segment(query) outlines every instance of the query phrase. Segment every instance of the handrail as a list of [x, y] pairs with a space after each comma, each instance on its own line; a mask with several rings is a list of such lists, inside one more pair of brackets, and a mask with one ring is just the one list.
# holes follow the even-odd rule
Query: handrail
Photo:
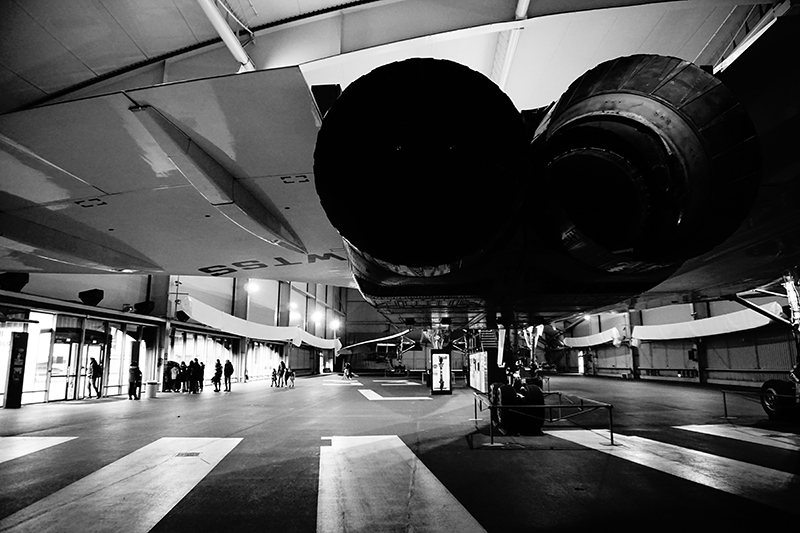
[[[571, 396], [578, 399], [580, 403], [562, 403], [563, 394], [559, 391], [542, 393], [546, 396], [553, 395], [559, 395], [559, 404], [523, 405], [505, 406], [493, 405], [485, 393], [473, 392], [474, 399], [475, 427], [478, 428], [478, 413], [487, 409], [490, 411], [490, 445], [494, 445], [494, 435], [492, 418], [495, 413], [494, 409], [503, 408], [519, 412], [518, 410], [548, 408], [551, 416], [543, 419], [548, 422], [555, 422], [569, 419], [579, 415], [593, 412], [599, 409], [606, 409], [609, 417], [609, 428], [611, 444], [615, 446], [613, 426], [613, 405], [591, 399], [574, 396]], [[579, 412], [565, 416], [561, 415], [561, 408], [573, 409], [578, 408]], [[559, 415], [556, 419], [552, 417], [553, 409], [559, 409]], [[523, 413], [519, 413], [536, 418], [540, 417]], [[487, 407], [482, 406], [485, 400]]]

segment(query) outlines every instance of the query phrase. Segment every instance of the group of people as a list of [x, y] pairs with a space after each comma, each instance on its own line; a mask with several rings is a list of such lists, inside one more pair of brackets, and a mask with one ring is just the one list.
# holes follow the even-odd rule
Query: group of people
[[172, 362], [168, 364], [167, 378], [163, 392], [173, 392], [188, 393], [192, 394], [202, 392], [203, 388], [205, 369], [204, 363], [200, 362], [196, 358], [189, 361], [188, 366], [186, 362], [176, 363]]
[[[205, 377], [205, 364], [195, 358], [187, 363], [168, 362], [165, 378], [164, 392], [175, 392], [195, 394], [203, 392]], [[213, 375], [211, 379], [215, 392], [221, 392], [220, 387], [224, 379], [225, 391], [231, 391], [231, 377], [233, 373], [233, 364], [227, 359], [224, 367], [217, 358]]]
[[287, 367], [284, 361], [281, 361], [278, 368], [272, 370], [272, 376], [271, 387], [286, 387], [293, 388], [295, 383], [295, 373], [291, 368]]

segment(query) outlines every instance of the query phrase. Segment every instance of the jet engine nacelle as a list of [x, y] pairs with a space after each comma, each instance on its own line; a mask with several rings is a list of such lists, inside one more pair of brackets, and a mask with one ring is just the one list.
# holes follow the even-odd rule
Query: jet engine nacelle
[[[632, 295], [663, 280], [685, 260], [711, 249], [734, 232], [750, 209], [758, 186], [759, 152], [754, 129], [744, 109], [715, 77], [689, 62], [669, 57], [638, 55], [608, 61], [583, 74], [548, 111], [526, 115], [541, 117], [538, 124], [526, 124], [507, 96], [482, 74], [447, 60], [413, 59], [381, 66], [351, 84], [328, 111], [318, 136], [314, 166], [317, 190], [328, 217], [344, 239], [359, 280], [379, 294], [378, 288], [405, 285], [409, 294], [442, 293], [443, 286], [484, 287], [496, 299], [501, 278], [506, 292], [513, 290], [514, 280], [542, 280], [539, 252], [548, 258], [546, 272], [554, 282], [578, 273], [580, 292], [596, 281], [612, 285], [616, 297], [630, 275]], [[597, 272], [591, 281], [580, 272]]]
[[539, 180], [540, 188], [558, 206], [551, 211], [551, 231], [558, 231], [560, 244], [570, 254], [591, 265], [610, 272], [639, 271], [682, 262], [715, 247], [735, 231], [752, 206], [759, 180], [760, 155], [755, 130], [744, 109], [718, 79], [693, 64], [674, 58], [649, 55], [636, 55], [605, 62], [579, 77], [549, 111], [536, 130], [532, 144], [533, 180]]

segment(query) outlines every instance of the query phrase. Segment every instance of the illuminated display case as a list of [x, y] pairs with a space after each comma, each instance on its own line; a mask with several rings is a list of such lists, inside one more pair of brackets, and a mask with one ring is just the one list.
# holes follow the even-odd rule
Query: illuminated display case
[[446, 350], [431, 350], [431, 394], [452, 394], [451, 381], [450, 352]]

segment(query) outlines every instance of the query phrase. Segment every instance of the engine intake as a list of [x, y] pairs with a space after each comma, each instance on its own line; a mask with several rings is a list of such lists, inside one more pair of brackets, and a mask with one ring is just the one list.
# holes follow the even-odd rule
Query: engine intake
[[[520, 114], [508, 97], [484, 75], [451, 61], [417, 58], [381, 66], [351, 83], [325, 116], [316, 144], [314, 168], [317, 191], [328, 218], [350, 246], [369, 259], [398, 274], [421, 277], [442, 275], [458, 268], [464, 259], [478, 254], [509, 226], [522, 201], [519, 187], [526, 174], [526, 135]], [[459, 213], [476, 209], [486, 214], [480, 221], [467, 220]]]
[[752, 206], [759, 180], [760, 153], [754, 128], [742, 106], [716, 78], [691, 63], [674, 58], [649, 55], [637, 55], [605, 62], [578, 78], [550, 110], [537, 129], [531, 146], [534, 179], [542, 179], [557, 208], [551, 211], [551, 231], [557, 231], [560, 245], [580, 261], [610, 272], [640, 272], [678, 263], [712, 249], [735, 231]]

